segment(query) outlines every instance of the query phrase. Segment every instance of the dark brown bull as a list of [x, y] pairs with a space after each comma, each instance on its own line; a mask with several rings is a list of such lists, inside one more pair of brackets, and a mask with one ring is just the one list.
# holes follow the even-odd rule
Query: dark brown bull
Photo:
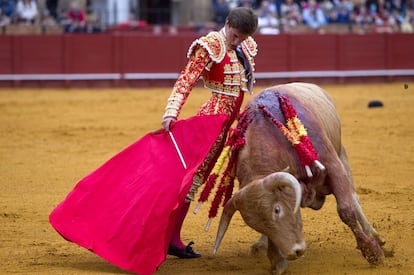
[[[317, 210], [323, 206], [326, 196], [333, 193], [337, 202], [337, 210], [341, 219], [352, 230], [360, 250], [370, 264], [380, 264], [384, 257], [382, 246], [385, 242], [367, 220], [362, 211], [357, 194], [354, 189], [351, 172], [344, 146], [341, 142], [341, 127], [339, 118], [332, 100], [326, 92], [316, 85], [305, 83], [292, 83], [268, 88], [257, 95], [246, 106], [246, 119], [250, 121], [245, 132], [245, 144], [238, 154], [237, 177], [241, 187], [226, 204], [221, 217], [214, 250], [216, 252], [234, 213], [238, 209], [246, 224], [262, 234], [261, 239], [251, 247], [255, 251], [262, 245], [266, 246], [273, 274], [281, 274], [286, 270], [289, 260], [295, 259], [302, 255], [306, 247], [303, 237], [301, 216], [299, 205]], [[312, 165], [310, 173], [302, 166], [292, 145], [270, 118], [264, 115], [263, 106], [269, 111], [276, 120], [285, 123], [285, 119], [279, 105], [278, 95], [286, 96], [296, 111], [298, 117], [307, 130], [307, 135], [312, 142], [322, 165]]]

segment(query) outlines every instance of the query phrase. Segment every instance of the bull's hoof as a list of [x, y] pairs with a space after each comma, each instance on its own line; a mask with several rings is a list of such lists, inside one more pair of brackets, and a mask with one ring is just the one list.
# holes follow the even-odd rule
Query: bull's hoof
[[264, 243], [259, 241], [250, 246], [249, 255], [254, 256], [258, 256], [262, 253], [264, 253], [267, 249], [267, 245]]
[[279, 262], [274, 266], [272, 266], [271, 274], [274, 275], [279, 275], [283, 274], [286, 270], [288, 266], [288, 262], [287, 260], [283, 260]]
[[376, 243], [373, 246], [371, 242], [371, 245], [359, 245], [359, 248], [366, 259], [371, 265], [379, 265], [383, 264], [385, 257], [384, 252], [380, 246]]

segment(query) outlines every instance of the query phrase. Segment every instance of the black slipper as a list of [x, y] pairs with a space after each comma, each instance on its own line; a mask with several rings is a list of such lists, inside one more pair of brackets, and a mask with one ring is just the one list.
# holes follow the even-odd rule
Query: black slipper
[[184, 248], [179, 248], [171, 244], [169, 246], [168, 251], [168, 255], [170, 255], [185, 259], [197, 258], [201, 257], [201, 254], [193, 250], [192, 245], [195, 243], [192, 241]]

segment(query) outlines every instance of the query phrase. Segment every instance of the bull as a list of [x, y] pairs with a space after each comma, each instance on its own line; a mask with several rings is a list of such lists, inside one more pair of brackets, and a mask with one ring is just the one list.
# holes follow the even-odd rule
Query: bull
[[[251, 248], [251, 253], [267, 246], [267, 255], [270, 261], [272, 274], [283, 274], [287, 268], [288, 261], [296, 259], [304, 254], [306, 246], [303, 236], [300, 208], [308, 207], [317, 210], [323, 206], [326, 196], [332, 194], [336, 199], [338, 216], [352, 231], [362, 254], [370, 264], [377, 265], [383, 262], [385, 241], [369, 222], [363, 212], [357, 195], [355, 191], [350, 167], [345, 149], [341, 141], [341, 124], [332, 98], [319, 86], [308, 83], [290, 83], [267, 88], [258, 94], [246, 105], [244, 122], [249, 121], [244, 134], [245, 144], [238, 152], [236, 172], [239, 188], [227, 202], [222, 212], [213, 252], [217, 251], [234, 213], [238, 210], [246, 224], [261, 234], [260, 238]], [[281, 130], [275, 126], [274, 120], [286, 123], [286, 119], [283, 113], [278, 99], [281, 95], [288, 98], [318, 155], [318, 159], [310, 166], [304, 167], [299, 158], [297, 152]]]

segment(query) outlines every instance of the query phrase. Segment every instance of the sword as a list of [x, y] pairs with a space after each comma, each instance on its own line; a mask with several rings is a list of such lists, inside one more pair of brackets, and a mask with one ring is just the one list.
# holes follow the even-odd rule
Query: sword
[[187, 166], [184, 159], [182, 154], [171, 131], [168, 131], [168, 133], [171, 139], [178, 154], [184, 168], [185, 169], [187, 169]]

